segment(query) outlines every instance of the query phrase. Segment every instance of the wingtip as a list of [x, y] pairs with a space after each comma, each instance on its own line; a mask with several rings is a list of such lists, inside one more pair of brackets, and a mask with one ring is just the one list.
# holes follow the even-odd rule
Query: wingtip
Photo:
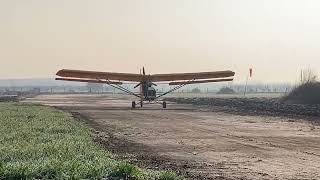
[[230, 70], [226, 71], [231, 74], [233, 76], [235, 76], [236, 73], [234, 71]]
[[[58, 70], [60, 71], [57, 71], [56, 75], [59, 76], [59, 74], [60, 74], [62, 70]], [[56, 80], [57, 80], [57, 79], [56, 78]]]
[[60, 70], [55, 74], [58, 76], [62, 76], [62, 72], [66, 69], [62, 69]]

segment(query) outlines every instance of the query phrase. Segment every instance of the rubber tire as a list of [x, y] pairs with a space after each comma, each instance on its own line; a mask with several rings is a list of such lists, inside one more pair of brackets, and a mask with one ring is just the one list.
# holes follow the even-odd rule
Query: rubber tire
[[140, 106], [142, 109], [143, 105], [143, 101], [140, 102]]
[[132, 101], [132, 109], [135, 109], [136, 107], [136, 102], [134, 101]]
[[167, 109], [167, 104], [164, 100], [163, 105], [164, 110], [166, 107]]

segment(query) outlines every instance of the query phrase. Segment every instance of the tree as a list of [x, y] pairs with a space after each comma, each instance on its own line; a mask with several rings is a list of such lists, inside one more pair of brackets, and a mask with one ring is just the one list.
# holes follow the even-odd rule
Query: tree
[[317, 76], [313, 70], [309, 68], [303, 70], [301, 70], [300, 79], [300, 83], [303, 84], [315, 82], [317, 81]]
[[195, 88], [190, 91], [193, 93], [201, 93], [201, 90], [199, 88]]

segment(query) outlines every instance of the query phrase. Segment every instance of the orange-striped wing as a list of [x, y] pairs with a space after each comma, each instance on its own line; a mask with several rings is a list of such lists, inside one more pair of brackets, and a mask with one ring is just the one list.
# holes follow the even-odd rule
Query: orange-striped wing
[[233, 81], [233, 78], [229, 78], [227, 79], [219, 79], [207, 80], [191, 81], [180, 81], [170, 82], [169, 85], [176, 85], [191, 84], [196, 84], [207, 83], [218, 82], [222, 82]]
[[232, 71], [217, 71], [213, 72], [208, 72], [190, 73], [182, 73], [164, 74], [155, 74], [150, 76], [149, 79], [153, 82], [165, 81], [192, 80], [206, 79], [225, 78], [232, 77], [236, 74]]
[[62, 77], [69, 78], [73, 78], [94, 79], [111, 80], [128, 81], [139, 82], [143, 80], [143, 75], [138, 74], [122, 73], [104, 72], [90, 71], [74, 70], [70, 70], [65, 69], [58, 71], [56, 75]]
[[[94, 81], [98, 80], [100, 82], [101, 80], [114, 81], [125, 81], [140, 82], [146, 80], [153, 82], [170, 81], [194, 81], [200, 83], [205, 83], [196, 81], [194, 80], [205, 80], [207, 82], [212, 82], [231, 81], [229, 80], [224, 80], [220, 78], [226, 78], [232, 77], [236, 74], [232, 71], [221, 71], [209, 72], [187, 73], [182, 73], [162, 74], [146, 75], [126, 73], [101, 72], [93, 71], [71, 70], [64, 69], [59, 71], [58, 71], [56, 75], [65, 78], [64, 80], [71, 81], [78, 81], [87, 82], [91, 80]], [[219, 78], [221, 79], [213, 81], [208, 81], [207, 80], [211, 80]], [[181, 82], [176, 82], [172, 84], [179, 83]], [[62, 80], [64, 79], [60, 79], [58, 80]]]
[[56, 78], [55, 80], [67, 81], [78, 82], [82, 82], [95, 83], [110, 84], [122, 85], [123, 83], [118, 81], [114, 81], [100, 80], [90, 79], [86, 79], [80, 78], [82, 79], [76, 78]]

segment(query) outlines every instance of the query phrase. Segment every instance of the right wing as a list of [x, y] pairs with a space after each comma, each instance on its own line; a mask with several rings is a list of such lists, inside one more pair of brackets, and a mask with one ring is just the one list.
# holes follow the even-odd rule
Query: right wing
[[178, 81], [170, 82], [169, 85], [179, 85], [194, 84], [208, 83], [215, 82], [222, 82], [233, 81], [233, 78], [229, 78], [225, 79], [219, 79], [207, 80], [191, 81]]
[[75, 78], [82, 79], [80, 78], [89, 79], [109, 80], [128, 81], [137, 82], [141, 82], [143, 79], [143, 75], [138, 74], [124, 73], [103, 72], [92, 71], [72, 70], [65, 69], [58, 71], [56, 75], [61, 77], [68, 78]]
[[163, 74], [155, 74], [150, 76], [149, 78], [152, 82], [167, 81], [187, 80], [191, 80], [208, 79], [223, 78], [232, 77], [236, 74], [232, 71], [215, 71], [213, 72], [207, 72], [189, 73], [181, 73]]

